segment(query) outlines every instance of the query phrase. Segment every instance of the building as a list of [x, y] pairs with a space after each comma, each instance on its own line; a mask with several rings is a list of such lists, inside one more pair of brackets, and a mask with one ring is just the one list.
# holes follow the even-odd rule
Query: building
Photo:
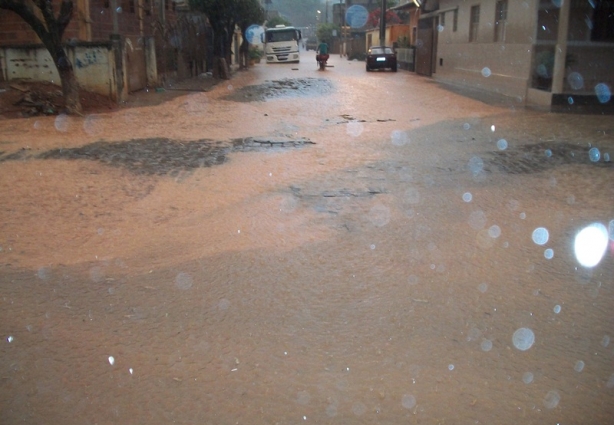
[[[73, 66], [80, 85], [86, 89], [106, 95], [115, 100], [120, 100], [129, 92], [157, 85], [162, 82], [197, 74], [205, 70], [207, 53], [211, 52], [206, 43], [209, 28], [204, 16], [192, 13], [188, 15], [187, 3], [183, 0], [74, 0], [73, 16], [64, 34], [65, 48]], [[59, 82], [59, 75], [51, 58], [32, 29], [17, 15], [12, 12], [0, 9], [0, 80], [24, 79], [29, 80]], [[59, 5], [61, 0], [53, 0], [54, 4]]]
[[486, 94], [509, 98], [519, 104], [548, 108], [590, 103], [599, 104], [612, 104], [611, 92], [614, 84], [614, 2], [605, 0], [526, 0], [521, 2], [508, 0], [426, 0], [421, 3], [422, 10], [418, 30], [417, 73], [429, 76], [440, 82]]

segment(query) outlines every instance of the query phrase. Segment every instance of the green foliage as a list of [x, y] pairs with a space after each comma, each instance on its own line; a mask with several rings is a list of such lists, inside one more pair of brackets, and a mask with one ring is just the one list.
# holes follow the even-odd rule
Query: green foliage
[[292, 23], [288, 20], [280, 16], [276, 16], [267, 21], [267, 27], [269, 28], [273, 28], [277, 25], [293, 26], [292, 25]]
[[250, 46], [249, 49], [249, 58], [252, 59], [260, 59], [264, 56], [264, 52], [260, 49], [254, 46]]
[[331, 23], [325, 23], [319, 25], [316, 32], [317, 37], [320, 42], [323, 41], [329, 44], [333, 38], [333, 31], [337, 30], [337, 34], [340, 34], [340, 30], [339, 26]]
[[399, 36], [397, 40], [397, 47], [400, 48], [406, 48], [410, 47], [410, 43], [409, 38], [408, 36]]

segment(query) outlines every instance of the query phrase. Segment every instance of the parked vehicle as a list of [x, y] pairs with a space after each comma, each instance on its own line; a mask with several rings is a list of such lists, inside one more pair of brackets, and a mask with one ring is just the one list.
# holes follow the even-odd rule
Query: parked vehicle
[[314, 39], [307, 39], [305, 46], [306, 46], [306, 50], [316, 50], [317, 48], [317, 41], [314, 37]]
[[391, 47], [381, 46], [373, 46], [367, 51], [366, 64], [366, 71], [368, 72], [377, 69], [389, 69], [394, 72], [397, 72], [397, 59], [396, 54]]

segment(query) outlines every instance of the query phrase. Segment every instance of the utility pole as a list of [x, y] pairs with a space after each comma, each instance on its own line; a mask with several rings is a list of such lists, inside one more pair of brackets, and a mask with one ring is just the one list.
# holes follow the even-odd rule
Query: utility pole
[[380, 45], [385, 47], [386, 43], [386, 6], [386, 0], [381, 0], [380, 24]]

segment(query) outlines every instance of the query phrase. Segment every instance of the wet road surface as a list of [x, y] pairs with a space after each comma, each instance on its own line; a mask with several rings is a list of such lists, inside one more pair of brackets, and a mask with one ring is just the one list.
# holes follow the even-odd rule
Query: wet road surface
[[[300, 65], [260, 65], [207, 93], [189, 94], [157, 107], [133, 109], [79, 119], [68, 117], [1, 121], [0, 194], [0, 298], [1, 423], [294, 424], [298, 423], [391, 424], [497, 423], [502, 424], [614, 423], [613, 250], [607, 231], [614, 217], [612, 176], [613, 130], [610, 117], [554, 114], [524, 110], [517, 105], [488, 105], [441, 89], [431, 81], [408, 73], [365, 73], [363, 63], [332, 58], [322, 73], [306, 57]], [[595, 222], [605, 227], [607, 251], [595, 267], [583, 267], [575, 250], [578, 231]], [[601, 244], [593, 239], [579, 254]]]

